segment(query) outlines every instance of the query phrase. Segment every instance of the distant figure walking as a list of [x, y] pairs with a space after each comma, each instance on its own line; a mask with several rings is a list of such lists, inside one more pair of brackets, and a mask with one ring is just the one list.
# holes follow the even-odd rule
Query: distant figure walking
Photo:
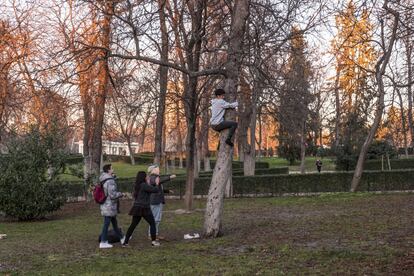
[[150, 226], [150, 232], [152, 244], [154, 246], [159, 246], [160, 244], [156, 239], [156, 226], [154, 218], [150, 206], [150, 197], [151, 193], [158, 193], [160, 188], [159, 181], [155, 182], [155, 186], [149, 184], [149, 179], [144, 171], [141, 171], [137, 173], [133, 195], [134, 199], [133, 205], [129, 213], [132, 217], [132, 221], [127, 231], [125, 239], [122, 246], [128, 246], [128, 243], [132, 234], [142, 218], [146, 220]]
[[225, 110], [228, 109], [233, 109], [239, 107], [237, 102], [230, 103], [224, 100], [225, 95], [225, 91], [222, 89], [216, 89], [215, 94], [216, 98], [211, 101], [211, 108], [212, 116], [210, 120], [210, 124], [213, 130], [220, 132], [225, 129], [229, 129], [228, 137], [225, 142], [228, 145], [232, 147], [234, 146], [232, 139], [238, 125], [236, 121], [228, 121], [224, 120]]
[[315, 164], [316, 164], [317, 169], [320, 174], [322, 166], [322, 161], [319, 159], [318, 159]]

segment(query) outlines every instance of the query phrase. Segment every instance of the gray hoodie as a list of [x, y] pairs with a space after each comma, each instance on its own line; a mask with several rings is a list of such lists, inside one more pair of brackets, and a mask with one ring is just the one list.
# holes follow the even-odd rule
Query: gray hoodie
[[100, 205], [101, 215], [104, 216], [108, 216], [112, 217], [117, 215], [118, 213], [118, 208], [117, 208], [119, 197], [120, 199], [123, 195], [123, 194], [117, 190], [117, 186], [114, 179], [113, 180], [113, 176], [109, 174], [104, 172], [105, 173], [102, 173], [99, 179], [100, 182], [106, 180], [103, 185], [105, 194], [107, 197], [104, 203]]
[[215, 125], [219, 125], [224, 119], [225, 109], [234, 108], [238, 107], [238, 103], [236, 102], [231, 103], [227, 102], [223, 99], [219, 99], [217, 98], [212, 100], [211, 101], [211, 110], [212, 116], [210, 120], [210, 125], [215, 126]]

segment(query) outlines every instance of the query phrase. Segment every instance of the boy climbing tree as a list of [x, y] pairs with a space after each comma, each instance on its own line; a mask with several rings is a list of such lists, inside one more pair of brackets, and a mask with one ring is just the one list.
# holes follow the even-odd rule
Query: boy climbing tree
[[225, 110], [231, 108], [235, 108], [239, 106], [237, 102], [230, 103], [224, 100], [225, 96], [225, 91], [220, 88], [215, 90], [215, 94], [216, 98], [211, 101], [212, 106], [211, 107], [212, 112], [212, 116], [210, 120], [210, 124], [213, 130], [220, 132], [225, 129], [229, 129], [228, 137], [225, 141], [229, 146], [233, 147], [234, 145], [232, 141], [232, 138], [236, 130], [237, 126], [237, 122], [231, 121], [224, 121]]

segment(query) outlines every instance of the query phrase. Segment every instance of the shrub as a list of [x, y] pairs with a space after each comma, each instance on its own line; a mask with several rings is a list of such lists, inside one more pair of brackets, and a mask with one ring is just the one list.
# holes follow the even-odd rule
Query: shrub
[[[279, 195], [285, 193], [304, 193], [327, 192], [349, 192], [351, 181], [353, 176], [353, 172], [335, 172], [333, 173], [319, 173], [307, 174], [277, 175], [241, 176], [233, 176], [233, 188], [235, 196], [242, 196], [248, 194], [258, 194], [262, 193], [270, 195]], [[414, 170], [401, 170], [397, 171], [372, 171], [363, 173], [358, 191], [378, 191], [401, 190], [414, 190], [414, 183], [412, 180], [414, 177]], [[194, 195], [207, 195], [211, 181], [211, 177], [202, 177], [195, 180], [194, 191]], [[185, 192], [185, 177], [178, 177], [166, 184], [166, 188], [175, 190], [175, 195], [183, 196]], [[119, 179], [117, 182], [120, 190], [124, 192], [131, 192], [133, 188], [134, 179]], [[82, 191], [82, 186], [80, 182], [71, 185], [74, 193], [73, 195], [81, 195]]]
[[[392, 170], [407, 169], [414, 169], [414, 159], [390, 159], [391, 168]], [[367, 160], [364, 165], [364, 170], [381, 170], [382, 168], [382, 160]], [[388, 168], [388, 164], [386, 159], [384, 158], [383, 163], [384, 161], [384, 169], [387, 170]]]
[[59, 135], [58, 131], [53, 129], [45, 133], [41, 133], [37, 128], [32, 128], [28, 134], [23, 137], [13, 139], [7, 146], [8, 151], [7, 155], [0, 155], [0, 210], [8, 216], [22, 220], [29, 220], [42, 217], [48, 213], [59, 209], [64, 203], [66, 199], [65, 194], [65, 187], [59, 180], [58, 175], [63, 171], [66, 155], [62, 149], [62, 140], [63, 135]]
[[383, 156], [385, 157], [388, 153], [389, 158], [393, 158], [397, 157], [398, 153], [397, 149], [384, 140], [375, 140], [370, 146], [368, 149], [367, 155], [367, 159], [380, 159], [382, 155]]
[[[278, 167], [274, 168], [263, 168], [265, 169], [259, 168], [255, 170], [255, 175], [271, 175], [284, 174], [288, 174], [289, 172], [289, 167]], [[234, 169], [233, 172], [233, 176], [242, 176], [244, 175], [244, 171], [241, 169]], [[213, 173], [213, 171], [209, 171], [211, 172], [201, 172], [199, 173], [199, 177], [211, 177]]]

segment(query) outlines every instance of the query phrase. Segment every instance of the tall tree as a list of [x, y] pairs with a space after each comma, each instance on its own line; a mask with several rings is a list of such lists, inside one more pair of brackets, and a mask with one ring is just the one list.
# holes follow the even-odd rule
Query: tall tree
[[369, 19], [369, 13], [367, 9], [362, 9], [362, 14], [352, 0], [350, 0], [345, 9], [336, 16], [336, 25], [338, 32], [336, 37], [333, 42], [333, 48], [336, 60], [336, 69], [337, 73], [335, 82], [336, 104], [337, 113], [336, 118], [336, 138], [335, 146], [340, 144], [350, 148], [359, 148], [361, 144], [348, 144], [352, 141], [360, 141], [363, 136], [356, 139], [352, 136], [358, 133], [363, 133], [363, 129], [368, 120], [370, 111], [371, 101], [375, 92], [369, 87], [370, 77], [369, 72], [373, 70], [375, 60], [377, 55], [372, 43], [372, 31], [373, 27]]
[[[164, 144], [163, 137], [163, 132], [165, 117], [165, 109], [166, 99], [168, 80], [168, 66], [160, 66], [160, 71], [159, 75], [160, 79], [159, 83], [160, 87], [159, 99], [158, 99], [156, 124], [155, 137], [154, 162], [159, 164], [161, 161], [163, 150], [162, 144]], [[167, 26], [166, 21], [166, 10], [167, 0], [158, 0], [158, 6], [159, 22], [161, 34], [161, 39], [160, 60], [163, 62], [168, 62], [169, 50], [169, 42]]]
[[[222, 230], [222, 218], [224, 191], [226, 185], [231, 176], [231, 170], [233, 149], [228, 146], [225, 142], [228, 130], [220, 132], [220, 145], [211, 183], [209, 190], [205, 215], [204, 226], [204, 235], [207, 237], [216, 237], [220, 235]], [[227, 54], [227, 60], [225, 65], [226, 75], [225, 87], [227, 100], [231, 102], [236, 99], [236, 95], [243, 54], [243, 46], [246, 23], [249, 13], [250, 0], [236, 0], [232, 9], [232, 16]], [[226, 119], [234, 120], [235, 112], [226, 112]]]
[[384, 108], [385, 89], [384, 84], [383, 77], [385, 74], [387, 66], [391, 57], [392, 51], [397, 37], [397, 33], [400, 15], [398, 11], [389, 6], [389, 1], [385, 0], [383, 6], [384, 14], [380, 16], [384, 19], [383, 15], [387, 15], [390, 21], [392, 17], [390, 33], [386, 37], [386, 25], [383, 19], [380, 20], [381, 28], [381, 47], [382, 53], [375, 66], [375, 75], [377, 87], [377, 98], [375, 115], [374, 120], [368, 135], [365, 140], [361, 148], [351, 184], [351, 191], [354, 192], [357, 190], [362, 174], [365, 160], [368, 149], [376, 133], [381, 120]]
[[278, 121], [279, 123], [279, 147], [283, 149], [292, 159], [296, 157], [296, 153], [300, 153], [301, 166], [300, 167], [301, 173], [304, 173], [304, 165], [306, 149], [306, 135], [309, 122], [308, 120], [310, 111], [309, 110], [313, 98], [311, 94], [309, 81], [311, 76], [311, 69], [310, 64], [306, 55], [306, 44], [303, 35], [299, 29], [295, 27], [292, 30], [292, 37], [289, 54], [289, 59], [287, 64], [287, 68], [285, 76], [285, 82], [281, 90]]

